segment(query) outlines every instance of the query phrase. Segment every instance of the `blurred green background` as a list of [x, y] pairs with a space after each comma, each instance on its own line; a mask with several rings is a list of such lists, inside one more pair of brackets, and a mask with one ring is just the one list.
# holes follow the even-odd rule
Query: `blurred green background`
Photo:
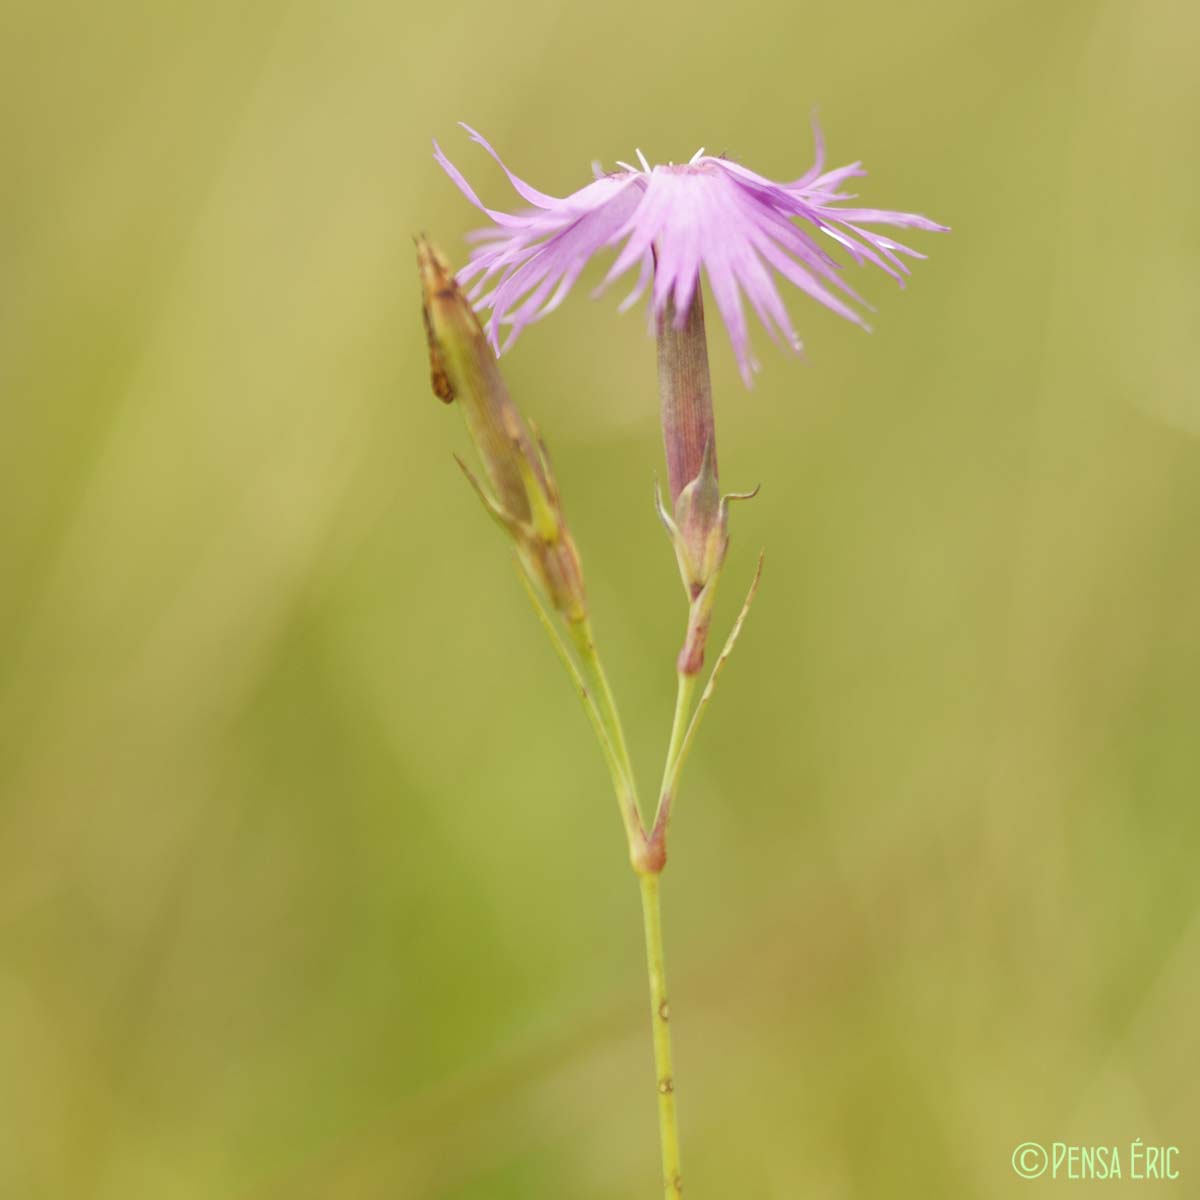
[[[871, 337], [802, 301], [792, 304], [809, 356], [798, 363], [755, 334], [765, 369], [747, 393], [719, 327], [712, 338], [724, 482], [764, 491], [737, 512], [720, 629], [734, 614], [760, 545], [768, 550], [763, 589], [686, 775], [663, 892], [689, 1197], [1009, 1197], [1071, 1185], [1017, 1180], [1009, 1156], [1022, 1140], [1180, 1145], [1185, 1194], [1199, 1177], [1200, 553], [1200, 352], [1197, 348], [1200, 14], [1181, 0], [735, 6], [313, 3], [104, 5], [7, 0], [0, 15], [5, 183], [0, 192], [0, 790], [0, 1196], [18, 1198], [326, 1198], [639, 1200], [657, 1195], [657, 1147], [637, 895], [599, 753], [510, 571], [505, 547], [454, 468], [463, 426], [429, 393], [410, 235], [423, 229], [456, 258], [476, 215], [430, 159], [435, 135], [492, 204], [513, 201], [499, 171], [454, 125], [471, 121], [538, 187], [561, 194], [588, 179], [592, 158], [686, 158], [701, 144], [786, 179], [810, 162], [809, 112], [819, 106], [834, 163], [865, 159], [864, 202], [930, 213], [955, 233], [909, 239], [930, 255], [904, 293], [876, 272], [855, 281], [880, 308]], [[666, 738], [684, 605], [649, 490], [660, 471], [652, 340], [583, 286], [553, 319], [528, 330], [504, 365], [515, 394], [546, 432], [584, 559], [598, 629], [648, 791]]]

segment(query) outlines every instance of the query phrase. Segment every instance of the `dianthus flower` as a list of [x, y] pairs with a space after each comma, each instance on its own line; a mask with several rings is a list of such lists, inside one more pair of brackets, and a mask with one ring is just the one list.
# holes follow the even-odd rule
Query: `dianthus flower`
[[[663, 961], [659, 884], [684, 761], [759, 586], [762, 557], [740, 613], [697, 698], [718, 585], [730, 543], [730, 501], [755, 494], [721, 492], [712, 391], [700, 281], [704, 273], [747, 385], [756, 369], [743, 308], [744, 299], [773, 338], [798, 351], [801, 347], [777, 284], [779, 276], [826, 307], [861, 326], [864, 303], [846, 282], [830, 248], [905, 282], [907, 257], [925, 256], [869, 226], [895, 226], [942, 232], [944, 227], [920, 215], [853, 206], [842, 184], [864, 173], [858, 163], [827, 171], [820, 131], [814, 166], [792, 182], [774, 182], [725, 157], [698, 152], [684, 165], [621, 164], [565, 198], [548, 196], [513, 174], [482, 135], [463, 127], [498, 162], [527, 208], [515, 213], [487, 208], [435, 141], [435, 158], [470, 201], [491, 218], [492, 226], [473, 235], [472, 259], [456, 276], [427, 242], [418, 242], [433, 387], [441, 400], [459, 400], [484, 466], [487, 485], [469, 475], [488, 508], [514, 540], [535, 604], [591, 720], [610, 771], [642, 897], [660, 1134], [663, 1200], [680, 1200], [682, 1179], [668, 996]], [[676, 658], [677, 698], [654, 816], [642, 812], [624, 732], [591, 629], [578, 553], [568, 530], [548, 456], [505, 388], [497, 357], [524, 329], [562, 304], [593, 256], [608, 248], [616, 253], [600, 289], [635, 268], [638, 280], [623, 309], [649, 290], [649, 315], [656, 337], [658, 388], [669, 497], [655, 488], [656, 507], [672, 543], [688, 609], [685, 638]], [[570, 634], [565, 644], [542, 601], [554, 607]]]
[[[497, 353], [509, 347], [524, 328], [560, 306], [591, 258], [604, 248], [620, 247], [597, 293], [631, 269], [638, 268], [637, 284], [620, 308], [630, 308], [650, 287], [652, 315], [660, 320], [670, 308], [676, 329], [685, 325], [703, 268], [747, 385], [759, 365], [751, 349], [741, 295], [773, 338], [799, 352], [801, 345], [777, 287], [773, 272], [839, 315], [866, 327], [854, 304], [871, 308], [844, 280], [841, 266], [814, 235], [824, 235], [847, 251], [856, 264], [872, 263], [902, 284], [909, 270], [902, 256], [925, 258], [920, 252], [864, 226], [882, 225], [941, 232], [947, 228], [921, 215], [847, 205], [855, 196], [840, 190], [846, 180], [866, 174], [859, 162], [826, 171], [824, 140], [816, 127], [816, 160], [810, 169], [792, 182], [774, 182], [725, 157], [698, 152], [685, 164], [650, 165], [639, 150], [640, 168], [624, 162], [611, 174], [594, 165], [595, 180], [564, 199], [536, 190], [510, 170], [483, 136], [464, 124], [467, 133], [495, 159], [529, 209], [514, 213], [488, 208], [435, 141], [435, 158], [466, 197], [495, 223], [471, 236], [474, 246], [469, 264], [457, 274], [477, 308], [491, 311], [487, 333]], [[501, 326], [509, 330], [501, 344]]]

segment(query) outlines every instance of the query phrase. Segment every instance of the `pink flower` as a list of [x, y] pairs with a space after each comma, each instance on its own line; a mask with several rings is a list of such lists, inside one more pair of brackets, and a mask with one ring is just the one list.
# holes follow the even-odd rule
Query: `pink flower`
[[[799, 352], [801, 344], [777, 288], [774, 272], [836, 313], [866, 328], [864, 320], [848, 301], [871, 308], [843, 279], [841, 266], [817, 240], [820, 233], [840, 244], [857, 264], [872, 263], [902, 284], [909, 270], [901, 255], [924, 259], [921, 253], [863, 226], [886, 225], [942, 232], [948, 228], [920, 215], [842, 205], [856, 197], [838, 190], [847, 179], [866, 174], [858, 162], [825, 172], [824, 141], [816, 128], [816, 163], [801, 177], [785, 184], [771, 181], [728, 159], [697, 152], [687, 164], [650, 165], [638, 151], [641, 169], [623, 162], [611, 175], [594, 166], [595, 180], [563, 199], [540, 192], [512, 173], [480, 133], [462, 126], [501, 166], [517, 193], [530, 207], [516, 214], [487, 208], [435, 141], [435, 158], [468, 199], [495, 222], [474, 234], [470, 263], [457, 274], [477, 308], [491, 310], [487, 333], [497, 354], [510, 346], [523, 328], [559, 307], [594, 254], [609, 247], [621, 247], [596, 295], [618, 277], [637, 266], [637, 284], [620, 308], [630, 308], [652, 282], [652, 313], [660, 317], [670, 305], [678, 328], [685, 322], [703, 267], [747, 385], [759, 365], [751, 350], [741, 294], [772, 337]], [[510, 327], [502, 348], [499, 327]]]

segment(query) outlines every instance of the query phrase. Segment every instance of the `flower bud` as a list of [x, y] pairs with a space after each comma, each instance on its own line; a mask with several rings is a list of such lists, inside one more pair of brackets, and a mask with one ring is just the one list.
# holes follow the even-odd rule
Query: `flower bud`
[[581, 622], [587, 614], [580, 562], [562, 512], [561, 501], [544, 446], [536, 439], [509, 395], [494, 354], [476, 316], [444, 259], [426, 239], [417, 239], [417, 254], [434, 393], [446, 403], [458, 402], [490, 486], [489, 491], [459, 459], [460, 466], [488, 511], [514, 540], [521, 563], [552, 606], [570, 623]]

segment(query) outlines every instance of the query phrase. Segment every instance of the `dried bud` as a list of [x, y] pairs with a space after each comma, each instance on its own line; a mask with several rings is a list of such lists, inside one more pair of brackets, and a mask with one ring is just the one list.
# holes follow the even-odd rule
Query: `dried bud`
[[423, 293], [425, 325], [430, 354], [433, 391], [446, 403], [458, 401], [490, 486], [489, 491], [459, 459], [459, 464], [489, 512], [514, 540], [520, 559], [549, 602], [569, 623], [581, 622], [587, 615], [579, 556], [566, 525], [557, 488], [544, 446], [534, 437], [511, 398], [479, 321], [445, 261], [428, 240], [417, 239], [417, 255]]

